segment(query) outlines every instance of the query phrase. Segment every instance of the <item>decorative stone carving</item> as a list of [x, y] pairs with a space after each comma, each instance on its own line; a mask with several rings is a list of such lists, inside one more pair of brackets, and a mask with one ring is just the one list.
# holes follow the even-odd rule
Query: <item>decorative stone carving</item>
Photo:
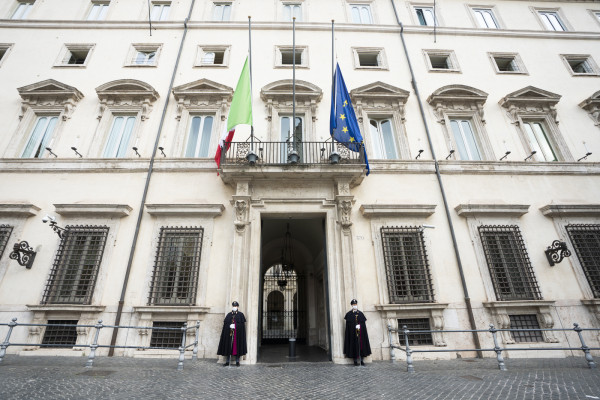
[[96, 89], [100, 102], [98, 119], [102, 118], [102, 116], [107, 107], [116, 110], [141, 111], [141, 121], [146, 120], [152, 109], [152, 105], [159, 97], [157, 91], [150, 85], [141, 81], [130, 79], [124, 79], [109, 82], [100, 86]]
[[588, 114], [592, 119], [594, 121], [594, 125], [600, 127], [600, 91], [597, 91], [578, 105], [582, 108], [589, 113]]
[[405, 105], [410, 94], [410, 92], [382, 82], [378, 81], [370, 84], [359, 87], [350, 91], [351, 98], [353, 103], [357, 109], [357, 115], [361, 116], [364, 110], [374, 111], [379, 110], [390, 110], [398, 112], [403, 123], [405, 120]]
[[341, 225], [344, 230], [348, 230], [352, 224], [351, 218], [352, 204], [352, 200], [342, 200], [338, 202], [338, 207], [340, 211], [340, 221], [339, 221]]
[[245, 228], [248, 223], [248, 200], [234, 200], [234, 206], [236, 217], [234, 224], [238, 232], [244, 232]]
[[71, 86], [64, 84], [53, 79], [49, 79], [43, 81], [22, 87], [17, 89], [22, 99], [19, 118], [21, 119], [27, 110], [31, 108], [38, 112], [45, 112], [52, 111], [61, 113], [62, 120], [65, 121], [71, 117], [76, 105], [84, 96], [79, 90]]
[[526, 116], [532, 114], [549, 114], [557, 125], [559, 123], [555, 106], [563, 96], [531, 86], [526, 87], [511, 93], [502, 98], [498, 104], [505, 109], [513, 124], [519, 125], [519, 116]]
[[205, 110], [209, 109], [220, 112], [223, 121], [232, 98], [233, 92], [232, 88], [207, 79], [201, 79], [196, 81], [173, 88], [172, 92], [177, 103], [177, 112], [176, 119], [179, 120], [184, 109], [188, 109], [192, 110], [196, 109]]
[[478, 89], [469, 86], [461, 85], [448, 85], [436, 90], [428, 97], [427, 101], [433, 108], [438, 123], [445, 124], [445, 120], [444, 113], [448, 113], [460, 111], [474, 111], [479, 117], [481, 122], [485, 124], [484, 107], [488, 94]]

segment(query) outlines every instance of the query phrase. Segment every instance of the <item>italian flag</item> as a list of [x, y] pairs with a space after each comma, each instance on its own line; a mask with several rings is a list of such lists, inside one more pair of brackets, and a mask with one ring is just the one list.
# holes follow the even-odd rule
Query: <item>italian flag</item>
[[218, 169], [220, 166], [222, 151], [227, 151], [233, 138], [237, 125], [245, 124], [250, 126], [252, 123], [251, 86], [249, 68], [249, 62], [247, 57], [234, 93], [228, 117], [227, 130], [220, 139], [219, 145], [216, 152], [215, 159]]

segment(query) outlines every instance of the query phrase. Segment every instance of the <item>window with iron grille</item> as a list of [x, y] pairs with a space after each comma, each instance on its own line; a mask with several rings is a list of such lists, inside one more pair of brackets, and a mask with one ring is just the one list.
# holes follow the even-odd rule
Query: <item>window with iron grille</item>
[[105, 226], [67, 226], [64, 238], [62, 239], [46, 286], [42, 303], [47, 304], [90, 304], [104, 250], [109, 228]]
[[150, 343], [150, 347], [167, 348], [177, 348], [181, 345], [183, 337], [183, 332], [180, 328], [183, 326], [184, 322], [158, 321], [153, 321], [153, 328], [169, 328], [167, 329], [153, 329]]
[[[404, 346], [406, 344], [404, 338], [403, 327], [406, 326], [409, 331], [426, 331], [430, 330], [430, 321], [426, 318], [421, 319], [398, 319], [398, 324], [400, 344]], [[409, 333], [408, 337], [410, 346], [419, 345], [433, 345], [433, 342], [431, 332], [425, 332], [421, 333]]]
[[[509, 315], [510, 321], [510, 329], [539, 329], [540, 327], [537, 318], [535, 314], [531, 315]], [[517, 343], [532, 342], [543, 342], [544, 340], [542, 333], [542, 331], [511, 331], [513, 338]]]
[[72, 347], [76, 344], [77, 336], [76, 326], [78, 322], [77, 320], [48, 320], [48, 324], [63, 325], [61, 326], [47, 326], [42, 340], [42, 344], [47, 345], [46, 347], [65, 348]]
[[479, 226], [479, 232], [495, 292], [498, 300], [540, 300], [541, 296], [537, 282], [518, 226]]
[[565, 226], [576, 254], [595, 298], [600, 298], [600, 225], [584, 224], [572, 225]]
[[149, 305], [178, 305], [182, 304], [195, 305], [203, 235], [203, 228], [187, 228], [161, 227], [159, 242], [156, 254], [154, 270], [148, 302]]
[[382, 227], [381, 232], [389, 295], [391, 303], [434, 302], [432, 282], [422, 230], [418, 228], [406, 227]]
[[0, 224], [0, 258], [1, 258], [6, 247], [6, 245], [9, 239], [12, 232], [13, 228], [12, 226], [2, 224], [1, 226]]

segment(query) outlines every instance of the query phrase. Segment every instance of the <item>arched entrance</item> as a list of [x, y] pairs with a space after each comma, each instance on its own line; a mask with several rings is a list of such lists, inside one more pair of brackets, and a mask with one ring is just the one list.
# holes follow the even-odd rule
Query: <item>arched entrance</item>
[[299, 293], [304, 290], [304, 279], [294, 271], [284, 271], [279, 263], [268, 268], [263, 277], [263, 297], [264, 301], [263, 308], [262, 331], [262, 344], [288, 343], [289, 338], [294, 338], [300, 343], [306, 341], [305, 311], [303, 308], [303, 303], [298, 302]]

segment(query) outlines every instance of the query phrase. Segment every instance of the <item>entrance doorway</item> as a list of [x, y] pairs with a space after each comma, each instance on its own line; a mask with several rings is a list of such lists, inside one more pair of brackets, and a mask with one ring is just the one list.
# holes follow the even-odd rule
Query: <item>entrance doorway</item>
[[[261, 261], [259, 326], [258, 333], [259, 353], [258, 362], [321, 361], [330, 361], [329, 325], [327, 297], [327, 273], [324, 226], [324, 219], [318, 217], [272, 218], [264, 217], [261, 223]], [[289, 358], [290, 338], [294, 343], [296, 357]]]

